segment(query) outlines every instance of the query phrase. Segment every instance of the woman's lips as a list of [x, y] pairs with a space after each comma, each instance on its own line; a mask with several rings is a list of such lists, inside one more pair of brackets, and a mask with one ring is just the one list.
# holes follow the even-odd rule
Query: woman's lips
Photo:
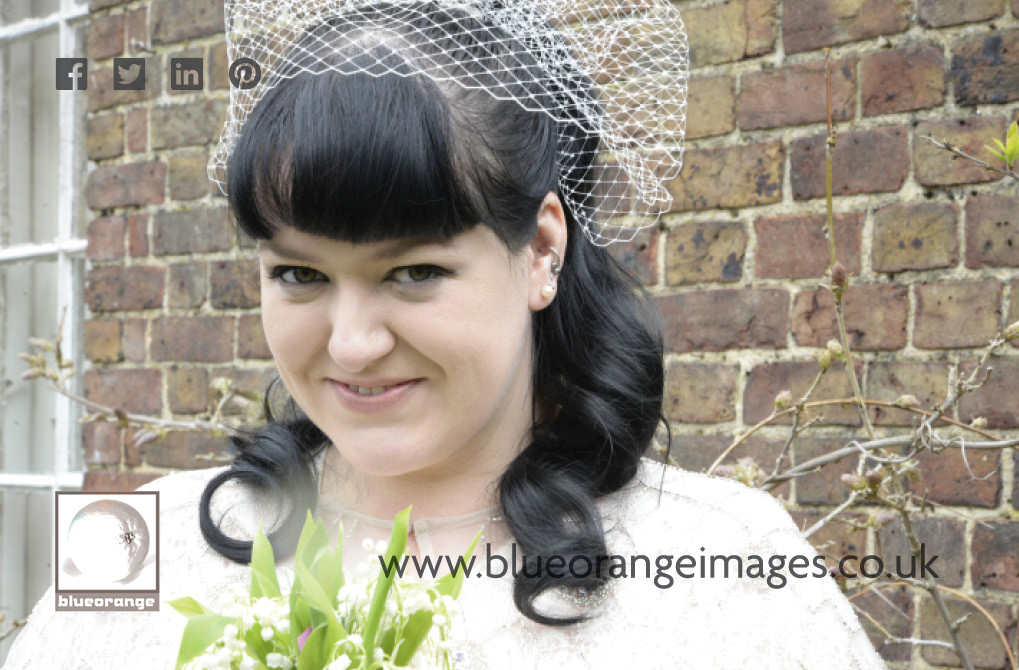
[[362, 390], [370, 391], [364, 393], [343, 382], [330, 379], [329, 381], [341, 403], [348, 409], [355, 412], [370, 414], [386, 412], [391, 410], [406, 399], [418, 385], [419, 379], [397, 382], [382, 383], [374, 382], [370, 385], [357, 385]]

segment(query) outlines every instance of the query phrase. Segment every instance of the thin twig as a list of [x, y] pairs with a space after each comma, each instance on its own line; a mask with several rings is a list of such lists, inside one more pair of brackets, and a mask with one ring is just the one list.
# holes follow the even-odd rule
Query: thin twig
[[993, 166], [961, 150], [947, 141], [939, 141], [930, 136], [922, 136], [937, 146], [974, 163], [986, 170], [995, 172], [1019, 181], [1019, 174], [1015, 170], [1001, 169]]

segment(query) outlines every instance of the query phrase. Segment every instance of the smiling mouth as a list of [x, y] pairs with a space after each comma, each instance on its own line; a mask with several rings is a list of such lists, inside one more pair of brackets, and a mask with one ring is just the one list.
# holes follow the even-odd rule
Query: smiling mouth
[[362, 395], [378, 395], [401, 384], [398, 384], [383, 386], [377, 386], [371, 387], [351, 385], [339, 382], [344, 386]]

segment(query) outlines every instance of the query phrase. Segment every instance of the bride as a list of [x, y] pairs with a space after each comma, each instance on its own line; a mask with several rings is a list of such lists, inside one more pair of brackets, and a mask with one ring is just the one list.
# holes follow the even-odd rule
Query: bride
[[[52, 591], [37, 606], [12, 651], [6, 668], [170, 668], [185, 621], [164, 603], [187, 594], [209, 603], [247, 580], [251, 540], [260, 521], [270, 532], [280, 567], [292, 567], [292, 554], [307, 508], [336, 530], [343, 521], [346, 564], [367, 560], [363, 541], [384, 539], [395, 512], [413, 504], [408, 554], [421, 557], [457, 556], [480, 529], [479, 566], [491, 569], [465, 582], [455, 628], [457, 668], [883, 668], [847, 602], [777, 500], [736, 483], [667, 468], [642, 458], [662, 420], [663, 348], [646, 296], [601, 245], [610, 229], [597, 227], [606, 194], [596, 160], [602, 135], [598, 88], [548, 31], [540, 40], [516, 36], [489, 15], [527, 3], [370, 3], [361, 13], [328, 18], [297, 35], [250, 109], [231, 108], [231, 120], [244, 119], [229, 147], [228, 196], [239, 227], [258, 243], [263, 327], [288, 399], [268, 398], [269, 423], [240, 444], [240, 453], [229, 467], [169, 475], [142, 488], [161, 492], [161, 610], [157, 613], [54, 613]], [[799, 555], [821, 567], [804, 575], [784, 567]], [[554, 78], [546, 67], [552, 54], [562, 62]], [[753, 556], [770, 567], [753, 575]]]

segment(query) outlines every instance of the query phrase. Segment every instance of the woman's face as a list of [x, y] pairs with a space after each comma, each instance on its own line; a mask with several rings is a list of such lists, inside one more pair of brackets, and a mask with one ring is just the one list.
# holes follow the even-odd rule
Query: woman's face
[[532, 422], [531, 316], [550, 302], [540, 295], [541, 284], [548, 284], [549, 253], [531, 244], [513, 255], [487, 226], [479, 225], [445, 243], [392, 242], [352, 244], [283, 228], [271, 240], [259, 243], [263, 325], [280, 375], [296, 402], [356, 469], [372, 477], [422, 476], [434, 479], [504, 467], [526, 443]]

